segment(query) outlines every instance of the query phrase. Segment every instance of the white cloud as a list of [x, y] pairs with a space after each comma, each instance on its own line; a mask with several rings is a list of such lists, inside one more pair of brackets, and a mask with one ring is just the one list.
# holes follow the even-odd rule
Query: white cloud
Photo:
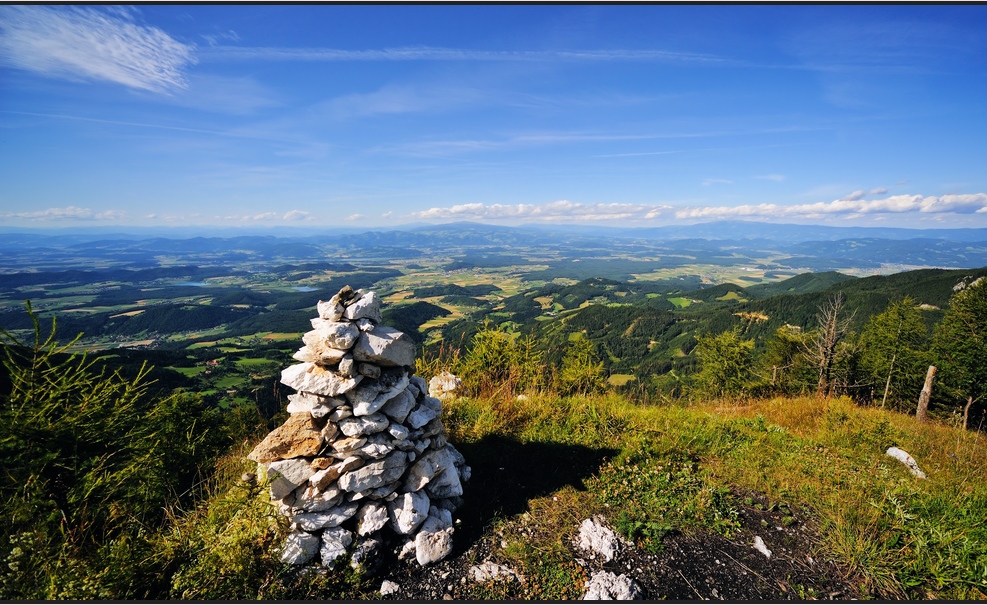
[[513, 205], [472, 203], [443, 208], [436, 207], [425, 211], [411, 213], [412, 218], [426, 220], [433, 219], [482, 220], [525, 219], [545, 221], [561, 221], [570, 220], [585, 221], [608, 220], [626, 220], [638, 218], [655, 218], [671, 208], [666, 206], [639, 204], [583, 204], [564, 200], [543, 204], [519, 204]]
[[328, 48], [304, 48], [216, 46], [202, 50], [203, 58], [222, 60], [359, 61], [487, 61], [510, 62], [583, 61], [607, 62], [614, 61], [641, 61], [675, 63], [693, 63], [720, 64], [726, 62], [723, 58], [707, 54], [676, 52], [653, 49], [631, 50], [623, 49], [601, 50], [500, 51], [489, 51], [419, 46], [368, 50], [348, 50]]
[[854, 201], [862, 199], [870, 195], [882, 195], [888, 192], [887, 188], [882, 187], [869, 190], [857, 190], [841, 198], [842, 201]]
[[248, 221], [246, 220], [261, 221], [269, 221], [276, 220], [280, 216], [275, 212], [267, 212], [251, 216], [247, 216], [241, 217], [241, 220]]
[[114, 82], [131, 88], [159, 92], [186, 87], [185, 69], [196, 62], [192, 46], [177, 41], [160, 29], [134, 23], [128, 11], [109, 11], [86, 7], [27, 5], [0, 5], [0, 62], [47, 76], [76, 80], [100, 80]]
[[98, 212], [88, 208], [82, 208], [74, 206], [69, 206], [62, 208], [49, 208], [45, 210], [28, 212], [8, 212], [0, 213], [0, 219], [24, 219], [34, 221], [85, 221], [118, 220], [125, 217], [125, 213], [117, 210], [109, 210]]
[[364, 218], [364, 215], [358, 213], [354, 214], [353, 214], [346, 217], [345, 220], [350, 221], [360, 220], [360, 219]]
[[715, 184], [732, 184], [732, 181], [725, 179], [706, 178], [702, 183], [703, 186], [709, 186]]
[[282, 220], [289, 221], [298, 221], [307, 219], [310, 215], [310, 213], [306, 211], [296, 210], [291, 210], [283, 215]]
[[918, 213], [930, 214], [934, 218], [944, 214], [987, 214], [987, 193], [937, 196], [903, 195], [871, 200], [860, 199], [788, 205], [767, 203], [730, 206], [692, 206], [688, 207], [646, 204], [583, 204], [565, 200], [542, 204], [515, 204], [511, 205], [474, 203], [434, 208], [409, 214], [410, 218], [420, 220], [527, 220], [547, 222], [639, 221], [659, 218], [680, 220], [749, 219], [760, 220], [783, 219], [788, 220], [817, 219], [825, 217], [858, 218], [866, 216], [876, 220], [891, 214]]
[[785, 176], [780, 174], [769, 174], [765, 175], [758, 175], [753, 178], [764, 180], [768, 180], [776, 182], [781, 182], [785, 180]]

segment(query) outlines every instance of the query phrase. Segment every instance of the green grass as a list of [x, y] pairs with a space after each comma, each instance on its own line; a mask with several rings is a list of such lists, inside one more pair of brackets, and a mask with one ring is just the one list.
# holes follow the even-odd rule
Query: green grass
[[692, 304], [692, 300], [690, 299], [679, 297], [672, 298], [668, 298], [668, 301], [674, 305], [679, 308], [687, 308]]
[[[542, 592], [529, 591], [523, 598], [572, 598], [571, 590], [545, 588], [567, 573], [560, 546], [581, 518], [603, 510], [620, 531], [647, 550], [661, 550], [661, 538], [669, 531], [716, 531], [729, 536], [737, 528], [735, 493], [760, 492], [772, 503], [796, 507], [814, 517], [821, 527], [821, 551], [860, 577], [867, 588], [894, 599], [981, 599], [987, 595], [987, 444], [974, 433], [936, 424], [920, 424], [908, 416], [856, 406], [846, 399], [776, 399], [744, 404], [726, 401], [691, 407], [643, 407], [615, 395], [565, 399], [537, 395], [524, 402], [461, 399], [446, 405], [446, 421], [455, 441], [474, 457], [470, 462], [483, 469], [484, 444], [496, 439], [512, 439], [528, 447], [549, 443], [575, 452], [608, 450], [599, 467], [583, 469], [585, 493], [569, 494], [573, 486], [545, 484], [551, 495], [529, 499], [527, 507], [534, 519], [577, 519], [576, 524], [545, 521], [532, 533], [522, 513], [503, 520], [503, 526], [519, 536], [495, 556], [526, 571]], [[883, 453], [894, 444], [914, 455], [930, 478], [924, 481], [912, 477], [902, 465]], [[542, 455], [543, 464], [549, 469], [553, 460]]]

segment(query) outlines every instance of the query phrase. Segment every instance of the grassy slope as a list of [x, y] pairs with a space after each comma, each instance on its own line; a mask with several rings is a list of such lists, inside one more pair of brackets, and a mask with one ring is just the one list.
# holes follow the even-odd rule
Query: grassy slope
[[[732, 532], [736, 528], [735, 508], [744, 494], [762, 493], [773, 506], [796, 509], [816, 520], [820, 529], [819, 550], [845, 565], [866, 590], [885, 598], [981, 599], [987, 592], [987, 442], [976, 434], [937, 424], [919, 424], [909, 416], [856, 407], [846, 399], [775, 399], [746, 403], [726, 401], [688, 407], [642, 407], [615, 395], [561, 399], [536, 395], [527, 400], [463, 399], [445, 405], [444, 418], [452, 440], [474, 468], [456, 540], [472, 541], [495, 532], [500, 536], [494, 558], [521, 571], [527, 579], [520, 595], [495, 587], [478, 588], [474, 598], [578, 599], [583, 581], [566, 545], [580, 520], [600, 511], [643, 548], [657, 551], [667, 530]], [[264, 506], [259, 499], [242, 499], [243, 488], [218, 487], [210, 505], [181, 521], [167, 542], [175, 549], [198, 554], [178, 565], [173, 598], [327, 598], [374, 598], [378, 584], [338, 572], [305, 580], [285, 571], [260, 545], [278, 544], [273, 525], [262, 523]], [[894, 444], [914, 455], [930, 479], [920, 481], [883, 452]]]

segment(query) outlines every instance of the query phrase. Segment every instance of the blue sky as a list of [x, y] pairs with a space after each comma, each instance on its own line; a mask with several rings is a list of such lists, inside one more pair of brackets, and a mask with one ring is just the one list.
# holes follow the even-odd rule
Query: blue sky
[[0, 226], [162, 225], [381, 227], [415, 222], [584, 223], [618, 226], [651, 226], [726, 219], [825, 224], [924, 227], [987, 227], [987, 5], [672, 6], [668, 5], [300, 5], [28, 6], [0, 5]]

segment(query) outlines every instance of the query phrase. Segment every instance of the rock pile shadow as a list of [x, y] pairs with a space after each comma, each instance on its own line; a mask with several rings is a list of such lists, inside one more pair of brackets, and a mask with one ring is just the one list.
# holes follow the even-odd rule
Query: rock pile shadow
[[462, 552], [480, 539], [484, 531], [496, 517], [509, 517], [527, 511], [529, 500], [548, 495], [566, 486], [581, 490], [585, 489], [584, 480], [597, 471], [602, 464], [617, 454], [619, 450], [608, 448], [592, 448], [580, 445], [551, 442], [523, 442], [501, 435], [490, 435], [472, 443], [456, 444], [464, 457], [470, 461], [472, 476], [467, 497], [457, 516], [463, 521], [457, 532], [457, 539], [454, 553]]

